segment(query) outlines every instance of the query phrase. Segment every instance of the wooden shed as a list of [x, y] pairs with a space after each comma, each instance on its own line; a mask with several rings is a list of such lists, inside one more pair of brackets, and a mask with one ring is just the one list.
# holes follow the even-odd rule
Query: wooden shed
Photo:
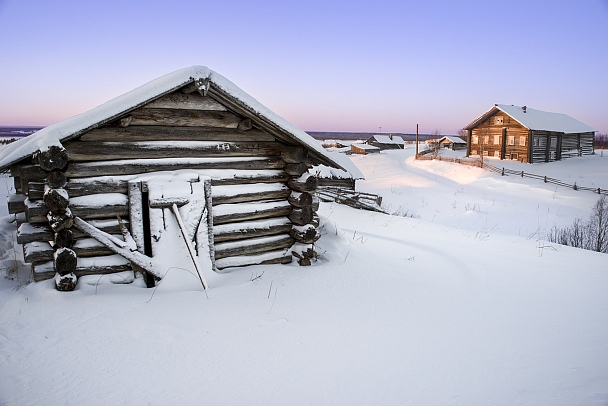
[[468, 130], [467, 151], [467, 156], [489, 156], [504, 159], [514, 159], [527, 163], [549, 162], [577, 156], [594, 154], [594, 142], [595, 130], [583, 123], [565, 114], [547, 112], [526, 107], [497, 104], [463, 129]]
[[352, 144], [351, 145], [351, 153], [354, 154], [362, 154], [364, 155], [372, 153], [378, 153], [382, 150], [379, 147], [371, 145], [366, 144], [362, 144], [354, 143]]
[[313, 254], [311, 246], [318, 238], [318, 200], [312, 197], [319, 181], [309, 170], [314, 164], [343, 169], [314, 139], [266, 108], [227, 79], [208, 68], [195, 66], [168, 74], [82, 114], [47, 127], [2, 149], [0, 156], [0, 170], [9, 169], [17, 192], [9, 198], [9, 211], [18, 218], [18, 243], [23, 244], [25, 261], [31, 264], [36, 281], [55, 277], [58, 289], [71, 291], [80, 275], [110, 273], [132, 269], [146, 275], [148, 287], [161, 277], [179, 253], [174, 251], [178, 245], [191, 264], [202, 263], [216, 271], [235, 266], [269, 263], [290, 263], [294, 254], [304, 266]]
[[444, 136], [436, 142], [443, 148], [450, 149], [454, 151], [457, 150], [464, 150], [467, 146], [467, 142], [461, 138], [453, 136]]
[[366, 139], [366, 144], [371, 145], [377, 147], [382, 150], [391, 149], [404, 149], [405, 143], [402, 137], [390, 135], [374, 135], [367, 140]]

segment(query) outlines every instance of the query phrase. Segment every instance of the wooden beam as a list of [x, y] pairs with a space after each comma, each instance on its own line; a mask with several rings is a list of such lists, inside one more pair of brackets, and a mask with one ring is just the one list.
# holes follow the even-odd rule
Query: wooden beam
[[156, 159], [120, 160], [108, 162], [71, 163], [66, 172], [67, 178], [77, 178], [97, 176], [109, 176], [147, 173], [161, 171], [173, 171], [181, 169], [221, 169], [244, 170], [267, 169], [281, 169], [285, 166], [285, 162], [281, 159], [276, 157], [266, 158], [250, 159], [238, 160], [238, 158], [226, 158]]
[[287, 201], [274, 203], [272, 201], [270, 204], [264, 205], [260, 203], [243, 203], [239, 205], [250, 205], [240, 207], [246, 207], [247, 211], [241, 210], [233, 210], [234, 205], [221, 205], [215, 206], [216, 208], [213, 219], [214, 226], [222, 224], [258, 219], [278, 217], [283, 217], [287, 216], [291, 213], [292, 207]]
[[223, 258], [216, 261], [216, 267], [221, 270], [229, 267], [240, 266], [245, 266], [263, 264], [288, 264], [292, 262], [292, 255], [285, 248], [280, 250], [267, 252], [261, 254], [255, 255], [232, 257]]
[[131, 112], [132, 120], [130, 125], [155, 125], [178, 126], [203, 127], [237, 128], [242, 118], [228, 111], [209, 111], [193, 110], [171, 109], [145, 108], [141, 108]]
[[276, 140], [273, 136], [261, 130], [255, 129], [244, 132], [232, 129], [217, 128], [182, 127], [160, 126], [130, 126], [126, 128], [122, 128], [113, 126], [107, 126], [93, 130], [80, 137], [80, 141], [115, 142], [164, 141], [211, 141], [234, 142], [271, 142]]
[[213, 205], [216, 205], [230, 203], [236, 203], [257, 201], [262, 200], [285, 199], [289, 195], [291, 191], [285, 187], [285, 189], [279, 190], [270, 191], [254, 192], [242, 193], [231, 195], [213, 195]]
[[[114, 217], [118, 215], [122, 217], [128, 217], [128, 204], [120, 203], [115, 203], [109, 202], [109, 203], [95, 207], [76, 203], [69, 206], [70, 210], [74, 216], [78, 216], [87, 219], [97, 219]], [[26, 217], [28, 222], [32, 224], [48, 222], [47, 215], [49, 209], [40, 201], [32, 202], [26, 199]]]
[[206, 111], [227, 111], [227, 108], [211, 98], [201, 96], [194, 87], [194, 91], [189, 93], [179, 92], [174, 92], [164, 96], [144, 106], [146, 108], [169, 109], [203, 110]]
[[[77, 267], [75, 273], [77, 277], [88, 275], [95, 275], [117, 273], [131, 270], [131, 266], [129, 261], [115, 254], [107, 257], [98, 257], [94, 259], [94, 262], [90, 262], [85, 259], [78, 261]], [[50, 279], [55, 276], [55, 270], [52, 261], [38, 264], [33, 264], [32, 269], [35, 281], [41, 281]]]
[[290, 221], [286, 218], [277, 218], [276, 220], [270, 221], [266, 219], [261, 220], [247, 221], [239, 223], [234, 223], [214, 226], [214, 240], [216, 243], [236, 240], [280, 234], [286, 234], [290, 232], [292, 225]]
[[259, 254], [265, 252], [278, 250], [291, 247], [295, 241], [290, 235], [279, 235], [272, 237], [264, 237], [242, 240], [237, 243], [228, 242], [226, 243], [219, 243], [215, 245], [215, 255], [216, 261], [219, 259], [228, 257]]
[[26, 196], [22, 194], [11, 194], [8, 198], [8, 203], [7, 201], [8, 206], [9, 214], [14, 214], [22, 212], [26, 211], [25, 210], [25, 203]]

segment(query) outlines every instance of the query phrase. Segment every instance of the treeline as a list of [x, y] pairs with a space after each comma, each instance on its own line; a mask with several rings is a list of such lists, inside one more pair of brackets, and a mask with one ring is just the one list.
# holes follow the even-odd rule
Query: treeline
[[597, 134], [595, 137], [595, 144], [594, 144], [596, 149], [608, 149], [608, 134]]
[[17, 141], [17, 138], [9, 138], [11, 139], [6, 138], [2, 138], [1, 140], [0, 138], [0, 145], [10, 144], [11, 143]]

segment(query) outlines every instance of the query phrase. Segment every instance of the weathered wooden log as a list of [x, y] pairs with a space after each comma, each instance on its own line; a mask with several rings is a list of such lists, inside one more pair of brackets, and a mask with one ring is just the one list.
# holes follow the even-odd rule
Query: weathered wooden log
[[287, 174], [298, 177], [307, 172], [308, 168], [306, 164], [302, 162], [298, 163], [296, 163], [286, 164], [284, 169]]
[[13, 194], [8, 196], [8, 206], [9, 214], [14, 214], [22, 212], [26, 211], [25, 210], [25, 202], [26, 196], [22, 194]]
[[221, 142], [195, 141], [185, 142], [171, 141], [163, 142], [137, 143], [123, 142], [118, 149], [114, 143], [96, 142], [83, 142], [76, 141], [65, 144], [69, 158], [73, 162], [88, 161], [103, 161], [121, 159], [130, 159], [187, 158], [240, 157], [257, 157], [280, 156], [282, 145], [276, 142]]
[[159, 171], [170, 171], [182, 169], [221, 169], [244, 170], [267, 169], [281, 169], [285, 166], [285, 162], [279, 158], [251, 158], [247, 159], [231, 158], [219, 158], [164, 159], [120, 160], [109, 162], [71, 163], [66, 172], [68, 178], [77, 178], [97, 176], [123, 175], [134, 174], [147, 173]]
[[301, 163], [306, 162], [307, 158], [307, 150], [301, 147], [291, 146], [290, 147], [286, 147], [282, 150], [281, 155], [282, 159], [287, 163]]
[[57, 274], [55, 278], [56, 289], [59, 291], [72, 291], [76, 288], [77, 282], [77, 276], [73, 273], [63, 275]]
[[213, 236], [216, 243], [243, 239], [289, 233], [292, 227], [291, 223], [286, 217], [274, 219], [266, 219], [227, 224], [223, 225], [214, 225]]
[[213, 127], [228, 128], [237, 128], [238, 124], [242, 118], [228, 111], [209, 111], [193, 110], [171, 109], [145, 108], [141, 108], [131, 112], [133, 119], [130, 125], [156, 125], [179, 126]]
[[[75, 273], [77, 277], [88, 275], [100, 275], [128, 271], [132, 269], [129, 261], [119, 255], [115, 254], [110, 256], [90, 258], [79, 258], [77, 269]], [[56, 274], [52, 261], [38, 264], [33, 264], [32, 269], [35, 281], [40, 281], [53, 278]]]
[[77, 255], [72, 249], [68, 248], [59, 248], [54, 254], [53, 260], [55, 269], [60, 275], [64, 275], [75, 272], [77, 265]]
[[299, 243], [311, 244], [317, 241], [320, 237], [315, 227], [311, 225], [300, 227], [294, 227], [291, 229], [289, 234]]
[[314, 261], [318, 258], [318, 254], [314, 249], [310, 247], [304, 248], [300, 246], [296, 246], [292, 251], [293, 256], [297, 257], [299, 266], [310, 266], [312, 261]]
[[311, 223], [313, 219], [314, 213], [310, 207], [305, 207], [301, 208], [293, 208], [291, 212], [288, 217], [294, 224], [301, 226]]
[[298, 208], [305, 207], [310, 207], [313, 201], [313, 197], [310, 193], [306, 192], [300, 192], [292, 191], [288, 198], [289, 203], [293, 206]]
[[215, 245], [215, 260], [219, 259], [239, 255], [237, 256], [259, 254], [265, 252], [278, 250], [283, 248], [287, 248], [293, 246], [294, 240], [288, 235], [276, 235], [278, 236], [256, 238], [252, 239], [242, 240], [237, 243], [233, 243], [229, 242], [225, 243], [219, 243]]
[[254, 265], [261, 264], [288, 264], [292, 262], [292, 255], [284, 249], [279, 249], [281, 250], [265, 252], [261, 254], [255, 255], [232, 257], [223, 258], [216, 261], [216, 266], [218, 270], [225, 269], [229, 267]]
[[272, 142], [276, 139], [271, 135], [261, 130], [253, 129], [243, 132], [232, 129], [218, 128], [181, 127], [159, 126], [131, 126], [126, 128], [122, 128], [114, 126], [106, 126], [91, 131], [80, 137], [80, 141], [113, 142], [119, 142], [166, 141], [210, 141], [233, 142]]
[[49, 212], [46, 217], [49, 224], [52, 230], [56, 233], [62, 230], [71, 228], [73, 226], [74, 218], [69, 208], [63, 213], [57, 213]]
[[312, 198], [312, 202], [311, 207], [312, 209], [315, 213], [318, 212], [320, 205], [320, 199], [317, 197], [319, 196], [314, 195]]
[[257, 201], [264, 200], [283, 199], [287, 197], [290, 193], [289, 189], [285, 187], [285, 189], [279, 190], [257, 192], [243, 193], [232, 195], [213, 195], [213, 205], [225, 204], [230, 203], [236, 203]]
[[187, 94], [182, 92], [174, 92], [164, 96], [145, 105], [145, 108], [168, 109], [204, 110], [205, 111], [227, 111], [226, 107], [225, 107], [210, 97], [204, 97], [199, 94], [193, 85], [194, 93], [191, 92]]
[[120, 127], [127, 127], [131, 124], [133, 120], [133, 116], [129, 115], [120, 119], [119, 118], [118, 125]]
[[284, 217], [290, 214], [292, 210], [292, 206], [285, 201], [284, 203], [279, 202], [266, 205], [261, 204], [263, 203], [243, 203], [240, 205], [249, 205], [246, 211], [240, 211], [232, 210], [233, 205], [221, 205], [215, 206], [215, 212], [213, 218], [214, 226], [222, 224], [276, 217]]
[[252, 129], [253, 126], [252, 121], [252, 120], [248, 118], [244, 118], [238, 123], [237, 128], [238, 130], [242, 131], [246, 131]]
[[[117, 215], [128, 217], [128, 204], [121, 202], [113, 202], [109, 201], [107, 204], [98, 206], [91, 206], [84, 204], [77, 203], [75, 198], [72, 203], [66, 210], [75, 216], [81, 217], [85, 219], [94, 219], [111, 218]], [[28, 222], [33, 224], [40, 223], [52, 220], [47, 217], [48, 210], [42, 202], [30, 202], [26, 199], [26, 217]], [[63, 215], [59, 214], [56, 221], [60, 222]], [[99, 195], [101, 199], [105, 195]], [[127, 199], [125, 195], [125, 200]]]
[[67, 178], [65, 175], [65, 173], [60, 170], [53, 170], [48, 173], [47, 178], [47, 182], [50, 188], [63, 188], [66, 186], [67, 182]]
[[65, 248], [70, 248], [74, 245], [74, 241], [75, 241], [73, 232], [69, 229], [63, 229], [54, 234], [54, 242], [56, 247]]
[[[20, 244], [24, 244], [37, 241], [42, 242], [53, 241], [55, 237], [55, 234], [48, 224], [36, 224], [24, 223], [19, 226], [17, 232], [17, 242]], [[115, 219], [111, 219], [109, 220], [91, 220], [90, 223], [101, 230], [110, 234], [120, 234], [120, 229]], [[74, 238], [78, 239], [87, 235], [76, 229], [70, 229]]]
[[318, 178], [310, 173], [306, 173], [298, 178], [292, 178], [288, 180], [288, 185], [290, 189], [301, 192], [311, 192], [315, 191], [318, 185]]
[[67, 166], [68, 162], [68, 156], [64, 148], [57, 146], [50, 146], [47, 150], [38, 152], [36, 159], [39, 165], [43, 170], [48, 172], [57, 169], [61, 170]]
[[68, 206], [70, 201], [67, 191], [64, 189], [54, 189], [50, 188], [46, 190], [43, 196], [43, 201], [46, 207], [50, 210], [57, 213], [63, 213]]

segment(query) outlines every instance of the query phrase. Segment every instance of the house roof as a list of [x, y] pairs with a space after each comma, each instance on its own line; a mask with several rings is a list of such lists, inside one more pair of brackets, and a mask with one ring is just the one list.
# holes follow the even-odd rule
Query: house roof
[[465, 141], [458, 137], [448, 136], [443, 136], [438, 142], [440, 143], [444, 141], [444, 140], [455, 144], [466, 144], [466, 141]]
[[381, 148], [372, 145], [364, 144], [354, 143], [350, 145], [365, 150], [378, 150]]
[[565, 114], [548, 112], [525, 107], [510, 105], [497, 104], [488, 111], [468, 125], [465, 129], [469, 130], [499, 111], [502, 111], [518, 122], [522, 125], [530, 130], [542, 130], [555, 132], [572, 133], [596, 132], [593, 128]]
[[398, 136], [393, 136], [392, 140], [389, 136], [385, 135], [373, 135], [371, 138], [375, 139], [376, 142], [383, 144], [391, 144], [404, 145], [405, 143], [402, 137]]
[[0, 150], [0, 169], [4, 169], [13, 164], [31, 156], [38, 151], [44, 151], [53, 146], [59, 146], [63, 142], [76, 138], [88, 131], [113, 121], [126, 113], [197, 80], [208, 84], [208, 89], [227, 98], [236, 106], [253, 116], [253, 119], [265, 126], [306, 147], [311, 155], [321, 163], [345, 169], [323, 149], [319, 142], [306, 133], [264, 106], [233, 83], [221, 75], [204, 66], [193, 66], [170, 73], [145, 84], [84, 113], [72, 117], [44, 128], [37, 132], [5, 147]]

